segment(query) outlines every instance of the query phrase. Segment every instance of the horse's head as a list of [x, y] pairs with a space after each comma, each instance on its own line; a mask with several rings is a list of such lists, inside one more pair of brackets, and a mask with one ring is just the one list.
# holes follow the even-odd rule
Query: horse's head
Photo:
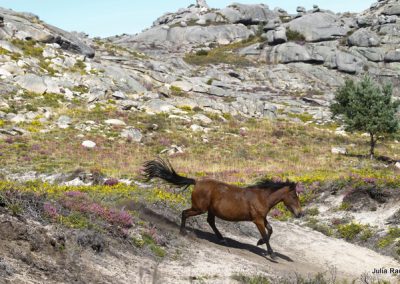
[[302, 208], [301, 207], [299, 197], [296, 190], [297, 185], [293, 184], [292, 186], [289, 186], [284, 195], [282, 200], [285, 205], [290, 212], [297, 218], [299, 218], [303, 216]]

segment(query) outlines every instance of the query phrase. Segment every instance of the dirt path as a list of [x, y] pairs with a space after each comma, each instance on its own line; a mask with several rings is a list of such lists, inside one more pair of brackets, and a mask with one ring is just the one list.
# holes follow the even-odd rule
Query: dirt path
[[[399, 268], [400, 263], [390, 257], [381, 255], [371, 250], [351, 244], [339, 239], [328, 237], [318, 232], [291, 223], [277, 222], [272, 222], [274, 233], [271, 240], [271, 244], [279, 257], [275, 260], [264, 256], [264, 247], [255, 246], [259, 238], [258, 233], [254, 225], [250, 223], [230, 223], [218, 220], [217, 225], [227, 240], [227, 245], [220, 245], [203, 217], [191, 221], [189, 236], [179, 237], [182, 248], [180, 256], [177, 260], [163, 262], [157, 267], [164, 283], [188, 283], [188, 279], [194, 278], [203, 280], [207, 283], [232, 283], [231, 275], [239, 273], [254, 275], [261, 273], [273, 276], [293, 276], [297, 273], [305, 276], [312, 275], [326, 271], [329, 277], [329, 267], [336, 267], [336, 278], [351, 280], [359, 278], [363, 273], [371, 273], [374, 268], [390, 267]], [[178, 226], [165, 217], [149, 211], [143, 216], [164, 230], [170, 230], [178, 236]], [[400, 279], [388, 275], [384, 275], [379, 278], [389, 280], [393, 283], [400, 283]]]

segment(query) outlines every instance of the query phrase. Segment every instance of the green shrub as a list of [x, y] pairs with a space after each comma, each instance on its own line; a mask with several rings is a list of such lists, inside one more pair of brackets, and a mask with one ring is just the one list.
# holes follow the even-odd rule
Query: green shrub
[[352, 207], [350, 203], [346, 202], [342, 202], [340, 206], [338, 208], [339, 211], [349, 211]]
[[349, 224], [339, 225], [338, 228], [338, 232], [341, 238], [343, 238], [347, 240], [353, 240], [363, 229], [363, 225], [356, 223], [353, 222]]
[[301, 42], [305, 41], [305, 37], [300, 33], [296, 31], [292, 30], [289, 28], [287, 28], [286, 31], [287, 40], [290, 41], [301, 41]]
[[206, 56], [210, 53], [206, 50], [202, 50], [204, 49], [197, 51], [196, 54], [198, 56]]
[[260, 275], [249, 276], [242, 274], [236, 274], [232, 276], [232, 279], [240, 283], [247, 284], [269, 284], [271, 283], [269, 279], [266, 277], [260, 274]]
[[331, 236], [333, 235], [333, 231], [332, 230], [328, 225], [321, 223], [320, 224], [316, 218], [309, 218], [307, 224], [305, 225], [316, 231], [320, 232], [325, 235], [327, 236]]
[[319, 215], [319, 209], [316, 207], [312, 207], [314, 208], [310, 208], [307, 210], [307, 214], [311, 216], [314, 216]]
[[77, 92], [83, 94], [87, 93], [89, 92], [89, 88], [87, 86], [83, 85], [77, 85], [79, 86], [74, 86], [72, 89], [73, 92]]
[[74, 212], [67, 216], [59, 216], [58, 219], [59, 222], [64, 225], [75, 229], [82, 229], [91, 227], [89, 221], [85, 216], [80, 213], [76, 212]]
[[394, 227], [390, 227], [387, 235], [379, 240], [377, 244], [379, 248], [383, 248], [388, 246], [392, 244], [396, 239], [400, 238], [400, 228]]
[[37, 44], [37, 42], [33, 40], [25, 40], [13, 39], [12, 42], [12, 44], [19, 48], [23, 51], [25, 56], [35, 57], [38, 58], [42, 58], [43, 56], [43, 48]]
[[366, 241], [372, 237], [373, 235], [373, 230], [371, 228], [367, 227], [365, 227], [360, 236], [360, 239], [365, 242]]
[[183, 90], [179, 87], [175, 86], [171, 86], [170, 89], [172, 97], [173, 96], [182, 96], [184, 94]]

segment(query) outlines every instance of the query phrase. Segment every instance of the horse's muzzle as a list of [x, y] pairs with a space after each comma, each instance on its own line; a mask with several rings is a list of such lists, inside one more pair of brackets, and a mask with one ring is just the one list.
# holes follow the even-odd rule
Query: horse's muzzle
[[295, 218], [302, 218], [305, 214], [303, 212], [299, 212], [299, 213], [295, 215]]

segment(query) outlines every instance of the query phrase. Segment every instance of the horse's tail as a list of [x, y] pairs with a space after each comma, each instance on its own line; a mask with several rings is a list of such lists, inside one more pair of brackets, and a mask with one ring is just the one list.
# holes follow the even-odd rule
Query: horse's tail
[[179, 186], [186, 186], [195, 185], [196, 183], [195, 179], [189, 178], [184, 177], [177, 174], [173, 168], [169, 161], [165, 161], [159, 157], [157, 160], [153, 160], [149, 161], [144, 164], [143, 172], [143, 176], [149, 181], [154, 178], [160, 178], [172, 184]]

